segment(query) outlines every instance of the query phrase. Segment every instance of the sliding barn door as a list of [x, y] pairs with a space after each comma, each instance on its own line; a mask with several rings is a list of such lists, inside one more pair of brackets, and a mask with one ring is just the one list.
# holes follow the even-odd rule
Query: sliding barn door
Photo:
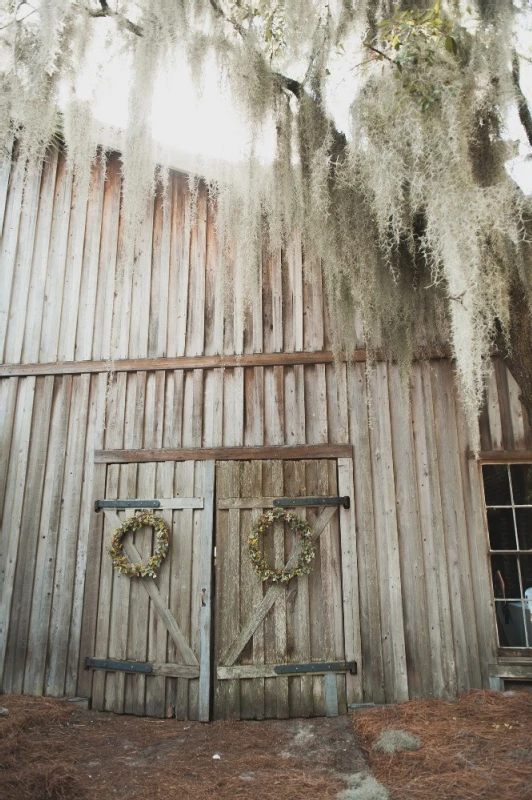
[[[92, 670], [92, 708], [120, 713], [208, 720], [210, 700], [210, 604], [212, 547], [214, 462], [168, 462], [97, 466], [106, 473], [98, 480], [104, 496], [96, 498], [98, 523], [93, 526], [94, 535], [100, 537], [93, 563], [89, 563], [87, 580], [98, 581], [97, 593], [89, 587], [85, 623], [89, 632], [93, 630], [91, 651], [82, 653], [87, 669]], [[162, 516], [170, 527], [169, 550], [156, 578], [133, 578], [117, 574], [106, 551], [113, 529], [139, 509]], [[147, 561], [155, 545], [153, 528], [145, 528], [124, 537], [124, 550], [130, 561]], [[130, 507], [120, 511], [120, 501], [129, 501]], [[97, 598], [91, 608], [91, 597]]]
[[[343, 610], [340, 517], [339, 505], [312, 505], [311, 497], [333, 497], [338, 495], [337, 460], [303, 461], [219, 462], [216, 469], [216, 546], [215, 673], [214, 718], [275, 718], [335, 715], [346, 711], [346, 677], [355, 666], [346, 663]], [[286, 585], [263, 583], [251, 568], [246, 540], [254, 522], [277, 498], [309, 498], [309, 504], [292, 508], [311, 525], [315, 536], [316, 555], [311, 574], [293, 579]], [[264, 536], [264, 550], [269, 563], [284, 568], [296, 543], [294, 533], [281, 521]]]

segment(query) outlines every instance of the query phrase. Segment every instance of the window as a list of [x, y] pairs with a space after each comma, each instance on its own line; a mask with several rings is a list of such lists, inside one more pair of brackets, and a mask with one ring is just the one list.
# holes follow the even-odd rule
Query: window
[[489, 537], [492, 578], [499, 643], [499, 647], [514, 648], [532, 647], [532, 464], [484, 464], [482, 468]]

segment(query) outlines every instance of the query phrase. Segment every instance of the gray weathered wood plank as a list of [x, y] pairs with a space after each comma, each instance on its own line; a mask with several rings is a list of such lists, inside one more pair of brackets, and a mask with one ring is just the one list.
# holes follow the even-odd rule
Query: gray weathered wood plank
[[[231, 666], [235, 662], [243, 648], [259, 624], [279, 597], [285, 590], [285, 585], [275, 584], [268, 589], [260, 604], [255, 610], [248, 621], [239, 632], [237, 636], [223, 655], [221, 660], [225, 666]], [[336, 511], [336, 507], [327, 507], [320, 515], [313, 529], [312, 540], [316, 541], [327, 526], [330, 520]], [[296, 545], [285, 565], [285, 569], [291, 569], [296, 563], [300, 548]]]

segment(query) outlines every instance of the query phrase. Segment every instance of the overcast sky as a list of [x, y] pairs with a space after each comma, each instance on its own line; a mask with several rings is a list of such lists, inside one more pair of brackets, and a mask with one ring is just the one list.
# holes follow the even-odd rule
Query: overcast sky
[[[245, 124], [231, 104], [227, 93], [221, 89], [219, 76], [214, 69], [208, 70], [201, 95], [191, 81], [185, 63], [178, 63], [158, 79], [153, 106], [152, 125], [154, 139], [164, 147], [170, 164], [185, 169], [194, 163], [195, 157], [236, 161], [245, 159], [248, 140]], [[130, 73], [122, 55], [107, 63], [101, 72], [90, 68], [78, 84], [81, 98], [93, 96], [96, 116], [107, 126], [123, 129], [127, 123]], [[532, 193], [532, 152], [515, 110], [508, 121], [508, 136], [517, 143], [519, 155], [509, 166], [509, 171], [526, 193]], [[353, 94], [352, 71], [348, 68], [344, 77], [341, 62], [338, 66], [338, 77], [331, 79], [332, 95], [330, 102], [335, 104], [335, 120], [340, 127], [347, 127], [349, 101]], [[528, 97], [532, 99], [532, 64], [525, 61], [522, 65], [522, 83]], [[265, 131], [263, 154], [266, 159], [273, 154], [273, 137]], [[522, 30], [522, 47], [527, 52], [532, 52], [532, 32]]]

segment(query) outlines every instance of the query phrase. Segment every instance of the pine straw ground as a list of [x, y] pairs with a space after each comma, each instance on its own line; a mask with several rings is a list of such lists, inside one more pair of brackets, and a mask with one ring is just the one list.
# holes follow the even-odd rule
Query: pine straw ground
[[[471, 691], [455, 702], [436, 700], [420, 700], [363, 712], [356, 716], [355, 723], [359, 743], [366, 754], [372, 774], [390, 790], [390, 800], [532, 800], [532, 693]], [[387, 729], [402, 729], [419, 737], [423, 746], [418, 751], [401, 751], [391, 755], [377, 752], [374, 747], [379, 735]]]
[[[454, 703], [426, 699], [362, 712], [351, 718], [249, 722], [219, 722], [206, 725], [190, 722], [144, 719], [83, 711], [69, 703], [40, 698], [0, 695], [0, 704], [9, 708], [10, 716], [0, 718], [0, 800], [136, 800], [190, 800], [331, 800], [347, 786], [344, 778], [367, 768], [359, 746], [366, 754], [373, 775], [390, 790], [392, 800], [532, 800], [532, 693], [469, 692]], [[398, 752], [391, 756], [376, 752], [373, 745], [384, 730], [400, 728], [420, 737], [423, 748], [414, 752]], [[213, 761], [215, 752], [222, 758]]]
[[[217, 800], [332, 800], [347, 784], [338, 776], [364, 769], [364, 760], [355, 744], [355, 733], [348, 718], [254, 722], [217, 722], [207, 725], [200, 723], [150, 719], [82, 711], [68, 702], [3, 694], [0, 704], [10, 709], [9, 717], [0, 718], [0, 800], [164, 800], [205, 800], [213, 798]], [[213, 759], [214, 753], [222, 757], [218, 760]]]

